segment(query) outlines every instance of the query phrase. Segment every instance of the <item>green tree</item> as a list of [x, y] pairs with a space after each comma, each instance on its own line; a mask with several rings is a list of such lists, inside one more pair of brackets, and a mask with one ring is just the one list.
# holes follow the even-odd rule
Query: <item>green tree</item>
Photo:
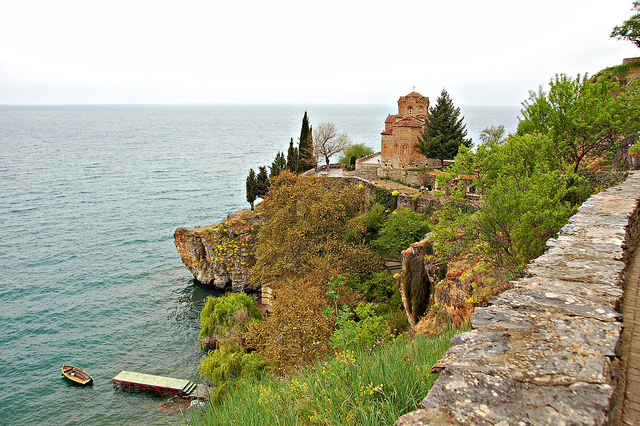
[[221, 397], [227, 388], [231, 378], [249, 378], [259, 374], [268, 365], [265, 360], [254, 354], [248, 354], [242, 346], [244, 334], [251, 328], [260, 322], [262, 314], [257, 308], [256, 303], [253, 299], [244, 293], [233, 293], [220, 297], [208, 297], [206, 301], [200, 316], [201, 329], [199, 333], [200, 339], [213, 338], [217, 343], [217, 348], [206, 355], [201, 362], [199, 369], [202, 375], [214, 381], [217, 385], [214, 399]]
[[539, 256], [544, 252], [546, 241], [554, 236], [576, 210], [570, 203], [563, 201], [568, 191], [566, 177], [556, 170], [543, 173], [537, 173], [530, 177], [519, 178], [512, 176], [506, 176], [498, 180], [485, 194], [483, 207], [472, 217], [469, 237], [474, 240], [483, 257], [497, 265], [516, 270], [523, 267], [532, 259]]
[[250, 203], [252, 212], [254, 209], [254, 203], [257, 197], [258, 193], [257, 182], [255, 172], [252, 168], [250, 170], [246, 180], [246, 200]]
[[457, 167], [463, 166], [479, 171], [474, 180], [483, 195], [483, 202], [477, 211], [471, 207], [461, 187], [452, 195], [445, 206], [438, 214], [438, 222], [434, 230], [434, 247], [439, 258], [445, 262], [462, 252], [471, 251], [493, 264], [513, 270], [521, 268], [544, 251], [546, 241], [555, 235], [559, 229], [575, 211], [575, 204], [567, 201], [576, 189], [573, 185], [579, 183], [580, 179], [563, 165], [554, 154], [554, 143], [547, 135], [530, 134], [521, 136], [512, 136], [502, 145], [492, 143], [480, 146], [476, 154], [462, 150], [456, 158], [456, 166], [451, 169], [452, 173], [465, 173]]
[[612, 38], [621, 39], [630, 41], [636, 45], [636, 47], [640, 48], [640, 0], [634, 0], [632, 9], [630, 10], [637, 12], [628, 19], [624, 21], [622, 25], [614, 27], [610, 36]]
[[372, 243], [373, 247], [390, 254], [398, 256], [402, 250], [408, 249], [410, 244], [422, 240], [430, 228], [425, 216], [407, 209], [399, 209], [390, 214], [380, 229], [378, 234], [378, 238]]
[[583, 160], [591, 156], [615, 151], [623, 137], [636, 133], [640, 128], [640, 117], [638, 89], [638, 82], [634, 79], [627, 88], [613, 74], [603, 73], [591, 79], [578, 75], [575, 80], [561, 73], [549, 82], [549, 93], [545, 92], [541, 86], [537, 92], [530, 92], [529, 100], [523, 102], [522, 116], [518, 128], [518, 134], [541, 133], [549, 136], [553, 142], [556, 153], [563, 158], [572, 166], [573, 172], [577, 173]]
[[256, 177], [256, 195], [262, 198], [264, 198], [268, 195], [269, 191], [270, 180], [266, 170], [266, 166], [260, 166], [259, 171]]
[[241, 334], [247, 331], [248, 327], [253, 323], [260, 320], [262, 316], [261, 312], [257, 309], [256, 302], [246, 294], [242, 293], [233, 293], [220, 297], [215, 297], [209, 296], [206, 301], [200, 315], [200, 323], [201, 329], [199, 333], [200, 339], [215, 337], [218, 341], [222, 341], [226, 339], [231, 339], [235, 340], [239, 343]]
[[253, 353], [247, 353], [245, 349], [236, 344], [231, 344], [222, 346], [217, 351], [212, 351], [203, 358], [199, 366], [199, 371], [202, 376], [208, 378], [214, 382], [216, 386], [211, 396], [211, 401], [219, 401], [226, 393], [232, 380], [249, 379], [260, 375], [263, 370], [267, 367], [267, 361], [263, 358]]
[[316, 163], [313, 153], [313, 130], [309, 123], [309, 120], [307, 115], [307, 111], [305, 111], [302, 122], [299, 140], [300, 171], [305, 171], [315, 167]]
[[299, 173], [301, 171], [300, 162], [300, 157], [298, 148], [294, 146], [293, 138], [291, 138], [287, 154], [287, 169], [295, 174]]
[[374, 153], [372, 148], [362, 143], [358, 143], [350, 146], [339, 159], [337, 163], [347, 166], [351, 165], [351, 159], [353, 158], [358, 159], [370, 155]]
[[471, 139], [466, 139], [467, 132], [466, 127], [463, 123], [464, 117], [460, 117], [460, 109], [455, 107], [447, 91], [443, 89], [440, 96], [437, 98], [435, 106], [429, 108], [429, 114], [424, 131], [420, 137], [416, 146], [421, 153], [427, 157], [441, 160], [448, 159], [453, 159], [458, 152], [460, 145], [471, 147]]
[[287, 161], [283, 152], [278, 152], [275, 158], [270, 167], [270, 177], [271, 179], [279, 174], [279, 173], [287, 168]]

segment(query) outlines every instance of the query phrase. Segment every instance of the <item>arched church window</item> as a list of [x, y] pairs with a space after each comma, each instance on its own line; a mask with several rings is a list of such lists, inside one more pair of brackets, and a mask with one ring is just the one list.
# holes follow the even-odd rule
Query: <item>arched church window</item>
[[403, 154], [407, 154], [408, 150], [408, 149], [407, 145], [403, 145], [402, 148], [402, 152]]
[[412, 110], [413, 110], [411, 106], [409, 108], [409, 115], [412, 116]]

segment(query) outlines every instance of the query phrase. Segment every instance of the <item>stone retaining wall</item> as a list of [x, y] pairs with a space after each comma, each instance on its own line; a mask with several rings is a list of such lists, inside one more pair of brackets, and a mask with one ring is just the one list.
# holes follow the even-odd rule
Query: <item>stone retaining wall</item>
[[636, 57], [632, 58], [624, 58], [622, 63], [623, 65], [627, 64], [636, 63], [640, 63], [640, 57]]
[[526, 277], [513, 282], [513, 289], [493, 299], [489, 307], [477, 309], [471, 320], [473, 330], [457, 335], [451, 342], [451, 348], [433, 368], [440, 376], [421, 404], [424, 409], [402, 416], [395, 425], [449, 425], [520, 424], [525, 425], [608, 424], [616, 383], [616, 369], [619, 363], [618, 346], [622, 329], [620, 307], [623, 295], [624, 272], [639, 236], [640, 172], [632, 172], [627, 180], [617, 186], [589, 198], [561, 231], [558, 238], [547, 241], [548, 251], [528, 265]]
[[[406, 208], [413, 211], [421, 213], [430, 213], [443, 207], [446, 201], [445, 197], [437, 197], [430, 193], [423, 193], [410, 195], [399, 193], [397, 200], [397, 208]], [[347, 184], [363, 185], [366, 191], [366, 195], [375, 198], [375, 184], [359, 176], [350, 175], [339, 178]]]
[[[419, 172], [400, 169], [386, 168], [379, 168], [377, 172], [379, 179], [388, 179], [396, 181], [402, 182], [408, 185], [415, 185], [422, 186], [424, 182], [423, 175], [425, 175], [425, 172]], [[429, 183], [433, 186], [433, 183]]]

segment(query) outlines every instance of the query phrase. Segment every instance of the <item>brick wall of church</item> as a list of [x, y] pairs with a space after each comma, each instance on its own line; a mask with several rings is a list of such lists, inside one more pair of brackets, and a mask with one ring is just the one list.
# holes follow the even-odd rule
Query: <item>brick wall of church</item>
[[382, 135], [381, 146], [382, 167], [387, 167], [402, 168], [403, 166], [409, 168], [416, 168], [424, 167], [428, 159], [423, 155], [418, 152], [415, 146], [422, 131], [422, 128], [410, 127], [394, 127], [392, 135]]
[[420, 116], [427, 117], [428, 107], [428, 98], [425, 98], [420, 102], [415, 99], [411, 97], [407, 96], [400, 99], [398, 103], [399, 115], [403, 117], [412, 116], [416, 117]]

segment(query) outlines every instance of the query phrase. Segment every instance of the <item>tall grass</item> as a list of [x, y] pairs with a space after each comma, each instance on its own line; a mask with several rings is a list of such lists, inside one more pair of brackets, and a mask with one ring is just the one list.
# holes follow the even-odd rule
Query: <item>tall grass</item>
[[403, 414], [416, 409], [438, 376], [430, 373], [430, 369], [449, 347], [449, 341], [457, 331], [450, 330], [437, 338], [398, 339], [377, 347], [373, 351], [339, 352], [330, 360], [282, 379], [269, 376], [259, 380], [245, 381], [232, 388], [222, 401], [207, 408], [189, 413], [191, 424], [202, 425], [370, 425], [392, 424]]

